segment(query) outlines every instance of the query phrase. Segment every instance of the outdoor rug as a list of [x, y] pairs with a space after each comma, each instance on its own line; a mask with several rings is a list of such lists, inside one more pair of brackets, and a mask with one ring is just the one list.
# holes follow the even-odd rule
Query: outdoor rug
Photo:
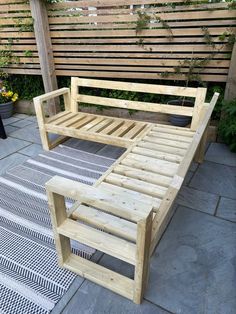
[[[114, 161], [114, 159], [100, 156], [72, 148], [65, 145], [60, 145], [52, 151], [43, 153], [34, 158], [28, 160], [23, 164], [13, 168], [0, 178], [0, 314], [7, 314], [45, 314], [50, 312], [67, 291], [75, 278], [75, 274], [58, 267], [47, 201], [44, 185], [52, 176], [58, 175], [91, 185], [101, 176]], [[73, 252], [89, 259], [94, 254], [94, 249], [72, 242]], [[73, 201], [67, 200], [67, 204]]]

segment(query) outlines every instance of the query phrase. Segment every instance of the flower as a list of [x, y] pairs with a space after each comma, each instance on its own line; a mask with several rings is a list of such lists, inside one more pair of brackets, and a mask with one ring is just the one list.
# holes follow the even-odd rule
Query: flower
[[0, 89], [0, 104], [2, 103], [6, 103], [11, 101], [14, 102], [18, 99], [18, 94], [13, 92], [12, 90], [6, 90], [8, 89], [4, 86], [3, 85]]

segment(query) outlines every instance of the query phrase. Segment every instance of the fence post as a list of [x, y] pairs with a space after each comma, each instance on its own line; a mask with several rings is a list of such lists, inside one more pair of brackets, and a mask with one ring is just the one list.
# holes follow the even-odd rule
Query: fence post
[[224, 98], [227, 100], [231, 100], [235, 98], [236, 98], [236, 43], [234, 43], [234, 46], [232, 52], [230, 64], [229, 68], [228, 75], [226, 83], [225, 93]]
[[[41, 69], [45, 92], [50, 92], [58, 88], [56, 75], [55, 72], [55, 68], [53, 56], [53, 52], [50, 34], [49, 27], [48, 17], [46, 5], [46, 1], [42, 0], [30, 0], [31, 15], [32, 15], [34, 22], [34, 29]], [[49, 115], [55, 114], [59, 109], [59, 99], [57, 99], [48, 101], [48, 111]]]

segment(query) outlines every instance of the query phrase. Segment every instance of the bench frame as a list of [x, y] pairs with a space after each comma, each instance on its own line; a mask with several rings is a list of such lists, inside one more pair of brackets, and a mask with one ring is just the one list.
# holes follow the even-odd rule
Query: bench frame
[[[147, 283], [149, 259], [173, 214], [174, 209], [173, 204], [193, 159], [199, 162], [203, 161], [208, 124], [219, 94], [215, 93], [210, 103], [205, 103], [206, 88], [196, 88], [117, 82], [90, 79], [72, 78], [71, 96], [68, 87], [35, 98], [34, 102], [42, 141], [44, 149], [48, 150], [65, 140], [68, 136], [120, 146], [128, 148], [120, 158], [97, 180], [92, 188], [63, 178], [53, 178], [46, 184], [56, 244], [60, 265], [67, 268], [140, 304]], [[88, 219], [79, 210], [81, 204], [94, 205], [97, 209], [106, 210], [113, 218], [114, 214], [114, 206], [106, 207], [99, 197], [101, 189], [108, 189], [108, 193], [118, 193], [120, 199], [125, 203], [132, 198], [143, 205], [143, 219], [135, 221], [137, 228], [135, 267], [135, 275], [132, 283], [128, 279], [95, 265], [89, 261], [84, 261], [80, 258], [71, 257], [71, 250], [69, 244], [69, 238], [83, 240], [72, 232], [69, 220]], [[192, 116], [192, 122], [190, 128], [182, 128], [159, 124], [136, 121], [134, 125], [127, 119], [123, 119], [124, 127], [132, 125], [134, 137], [125, 137], [130, 129], [115, 133], [121, 135], [117, 136], [98, 131], [94, 132], [90, 131], [91, 125], [90, 121], [100, 121], [100, 116], [85, 114], [88, 118], [78, 115], [78, 102], [84, 102], [119, 108], [142, 110], [153, 112], [170, 113]], [[84, 95], [79, 95], [78, 86], [98, 88], [103, 88], [172, 95], [195, 98], [195, 104], [193, 108], [139, 102]], [[48, 100], [63, 94], [65, 105], [65, 112], [49, 118], [45, 117], [43, 103]], [[67, 215], [65, 207], [65, 197], [71, 197], [78, 201]], [[121, 204], [115, 211], [115, 215], [130, 221], [129, 215]], [[88, 121], [88, 125], [84, 124], [78, 129], [69, 126], [78, 119]], [[62, 135], [55, 141], [50, 143], [48, 135], [50, 132]], [[104, 281], [95, 273], [100, 271], [104, 273]], [[114, 124], [119, 125], [121, 119], [114, 118]], [[116, 234], [117, 230], [108, 229], [109, 234]], [[109, 251], [111, 255], [118, 256], [114, 249], [113, 253]], [[106, 228], [105, 223], [102, 227]], [[134, 132], [138, 131], [138, 135]]]

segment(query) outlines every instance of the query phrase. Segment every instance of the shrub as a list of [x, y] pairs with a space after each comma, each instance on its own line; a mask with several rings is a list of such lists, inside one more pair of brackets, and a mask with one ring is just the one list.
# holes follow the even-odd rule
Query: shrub
[[236, 97], [234, 100], [228, 101], [224, 101], [223, 103], [222, 110], [223, 114], [222, 115], [222, 119], [220, 120], [219, 129], [219, 133], [222, 138], [222, 139], [229, 147], [231, 151], [236, 152]]

